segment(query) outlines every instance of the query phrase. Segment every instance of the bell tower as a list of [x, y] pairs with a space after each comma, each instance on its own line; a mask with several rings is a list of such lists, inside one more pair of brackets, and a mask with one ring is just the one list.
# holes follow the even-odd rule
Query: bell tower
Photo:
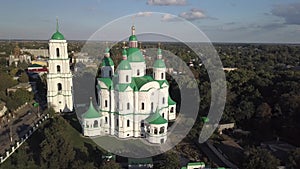
[[72, 93], [73, 95], [72, 89], [73, 85], [72, 80], [72, 74], [70, 68], [70, 62], [67, 51], [67, 42], [64, 37], [59, 31], [58, 21], [57, 19], [56, 32], [52, 36], [49, 42], [49, 58], [48, 63], [47, 86], [47, 96], [48, 106], [52, 106], [56, 112], [68, 112], [73, 111], [73, 98]]

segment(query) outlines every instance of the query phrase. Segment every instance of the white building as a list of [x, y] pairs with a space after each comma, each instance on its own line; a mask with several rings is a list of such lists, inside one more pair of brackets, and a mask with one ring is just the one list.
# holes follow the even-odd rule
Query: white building
[[49, 41], [49, 54], [48, 69], [49, 73], [47, 75], [47, 88], [48, 86], [47, 96], [48, 106], [53, 107], [56, 112], [66, 112], [73, 111], [73, 107], [72, 88], [73, 87], [72, 80], [72, 74], [70, 70], [70, 66], [69, 62], [70, 62], [68, 55], [67, 48], [67, 43], [64, 37], [58, 30], [58, 23], [57, 28], [55, 33], [54, 33]]
[[160, 144], [165, 142], [167, 138], [167, 129], [169, 120], [175, 120], [176, 116], [176, 103], [169, 97], [169, 85], [166, 79], [166, 67], [162, 55], [161, 49], [158, 49], [156, 62], [154, 62], [152, 75], [146, 75], [146, 67], [145, 60], [143, 55], [138, 47], [138, 42], [135, 33], [135, 27], [132, 25], [132, 34], [129, 38], [129, 47], [122, 50], [123, 59], [120, 63], [115, 74], [113, 61], [110, 57], [109, 49], [106, 49], [105, 55], [101, 65], [101, 78], [97, 79], [97, 86], [99, 112], [93, 107], [92, 102], [88, 111], [82, 115], [82, 120], [83, 134], [86, 136], [95, 136], [112, 135], [121, 138], [145, 138], [151, 143], [155, 143]]

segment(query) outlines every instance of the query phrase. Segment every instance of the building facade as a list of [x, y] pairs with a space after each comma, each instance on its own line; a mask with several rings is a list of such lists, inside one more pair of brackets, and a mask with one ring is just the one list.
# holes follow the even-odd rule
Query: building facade
[[99, 111], [96, 110], [91, 103], [89, 110], [82, 115], [82, 120], [83, 134], [86, 136], [95, 136], [112, 135], [121, 138], [145, 138], [151, 143], [161, 144], [167, 140], [167, 132], [168, 122], [176, 119], [176, 104], [169, 95], [169, 85], [166, 79], [166, 66], [162, 57], [162, 52], [160, 47], [157, 52], [157, 58], [153, 66], [153, 75], [146, 75], [146, 65], [144, 57], [138, 46], [138, 42], [135, 33], [135, 27], [132, 25], [131, 34], [129, 38], [129, 46], [123, 48], [122, 55], [123, 59], [119, 64], [115, 72], [113, 60], [110, 57], [109, 49], [107, 48], [104, 55], [101, 66], [101, 77], [97, 79], [97, 83], [98, 105]]
[[67, 47], [67, 42], [62, 34], [58, 31], [58, 23], [57, 25], [56, 32], [54, 33], [49, 41], [49, 58], [48, 63], [47, 86], [47, 96], [48, 106], [53, 107], [56, 112], [68, 112], [73, 111], [73, 102], [72, 89], [73, 85], [72, 80], [72, 74], [70, 68], [70, 61], [68, 56]]

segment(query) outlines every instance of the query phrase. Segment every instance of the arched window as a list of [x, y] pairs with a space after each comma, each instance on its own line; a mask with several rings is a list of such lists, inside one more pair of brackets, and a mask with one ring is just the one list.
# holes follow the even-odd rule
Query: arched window
[[160, 132], [160, 134], [164, 133], [165, 129], [165, 127], [161, 127], [160, 130], [159, 134]]
[[138, 68], [137, 70], [137, 74], [139, 77], [140, 73], [140, 70]]
[[154, 134], [158, 134], [158, 132], [157, 128], [154, 128]]
[[164, 73], [161, 73], [161, 79], [165, 78], [164, 77]]
[[128, 101], [127, 106], [127, 110], [130, 110], [130, 103]]
[[61, 92], [62, 90], [62, 84], [60, 83], [58, 83], [57, 86], [58, 91]]
[[60, 65], [57, 65], [57, 73], [60, 73], [61, 72], [61, 68]]
[[143, 129], [144, 125], [144, 120], [142, 120], [141, 122], [141, 126]]
[[154, 76], [153, 76], [155, 79], [155, 73], [154, 71]]
[[93, 127], [96, 128], [98, 127], [98, 121], [96, 120], [95, 119]]
[[163, 97], [162, 100], [162, 104], [165, 104], [165, 97]]
[[60, 53], [59, 48], [56, 48], [56, 56], [59, 57], [60, 57]]
[[129, 77], [130, 76], [126, 75], [126, 82], [129, 82]]
[[127, 127], [130, 127], [130, 120], [127, 120]]
[[113, 76], [112, 75], [112, 71], [110, 69], [109, 71], [109, 77]]
[[119, 121], [120, 120], [116, 119], [116, 124], [117, 128], [119, 125]]
[[151, 111], [153, 111], [154, 106], [152, 101], [151, 103]]
[[171, 107], [171, 108], [170, 112], [173, 113], [174, 111], [174, 107]]
[[144, 110], [145, 106], [144, 107], [144, 102], [142, 102], [141, 109]]
[[166, 114], [162, 113], [162, 116], [164, 119], [164, 115]]
[[105, 100], [105, 107], [108, 107], [108, 102], [109, 101]]
[[106, 116], [105, 118], [105, 124], [109, 123], [108, 122], [108, 118]]

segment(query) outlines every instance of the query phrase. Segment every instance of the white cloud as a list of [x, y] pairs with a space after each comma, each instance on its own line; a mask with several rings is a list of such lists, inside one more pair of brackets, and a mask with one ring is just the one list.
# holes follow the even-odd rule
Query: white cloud
[[187, 12], [183, 12], [180, 14], [178, 15], [181, 17], [187, 20], [191, 20], [189, 21], [196, 20], [206, 18], [207, 18], [207, 17], [202, 10], [193, 8], [192, 10], [191, 8], [191, 10]]
[[159, 5], [163, 6], [178, 5], [186, 5], [186, 0], [148, 0], [147, 3], [149, 5]]
[[172, 21], [180, 21], [180, 19], [176, 16], [169, 14], [164, 14], [161, 19], [161, 21], [167, 22]]
[[139, 12], [134, 16], [141, 17], [145, 17], [152, 16], [152, 12]]
[[291, 24], [300, 25], [300, 3], [298, 2], [299, 3], [283, 4], [273, 6], [272, 11], [271, 9], [271, 14], [272, 14], [276, 16], [280, 17], [284, 19], [286, 24]]

